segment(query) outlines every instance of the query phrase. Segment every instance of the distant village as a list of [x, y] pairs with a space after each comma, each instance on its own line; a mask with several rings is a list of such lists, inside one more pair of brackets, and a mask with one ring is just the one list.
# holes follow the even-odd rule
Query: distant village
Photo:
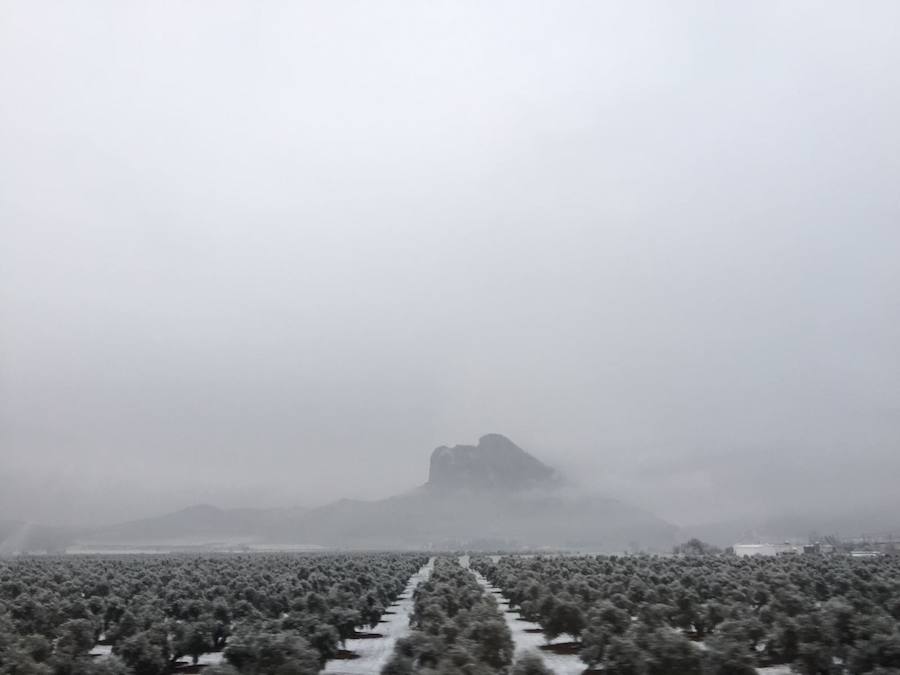
[[894, 537], [874, 539], [863, 538], [846, 541], [831, 541], [800, 544], [788, 542], [778, 543], [742, 543], [736, 544], [731, 547], [735, 555], [739, 557], [761, 556], [770, 557], [785, 555], [848, 555], [855, 558], [871, 558], [900, 553], [900, 538]]

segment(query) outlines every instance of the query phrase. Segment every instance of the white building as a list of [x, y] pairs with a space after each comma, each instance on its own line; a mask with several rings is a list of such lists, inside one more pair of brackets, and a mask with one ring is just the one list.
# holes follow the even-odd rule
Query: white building
[[856, 558], [876, 558], [884, 555], [878, 551], [866, 550], [852, 550], [850, 556]]
[[736, 555], [741, 557], [750, 556], [774, 556], [788, 554], [803, 554], [803, 546], [787, 543], [763, 543], [761, 544], [735, 544], [733, 548]]

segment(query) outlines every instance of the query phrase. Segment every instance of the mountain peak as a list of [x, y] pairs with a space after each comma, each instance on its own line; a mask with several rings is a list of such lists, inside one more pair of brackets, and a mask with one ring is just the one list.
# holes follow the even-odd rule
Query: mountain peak
[[[222, 547], [322, 546], [376, 549], [411, 548], [464, 548], [474, 545], [494, 548], [555, 547], [616, 551], [642, 545], [654, 550], [669, 550], [675, 542], [676, 527], [640, 510], [598, 495], [576, 495], [562, 488], [561, 476], [506, 437], [495, 433], [482, 436], [475, 445], [441, 446], [432, 452], [428, 484], [416, 490], [375, 501], [345, 499], [304, 512], [291, 509], [220, 508], [203, 503], [166, 515], [98, 529], [78, 536], [80, 545], [96, 549], [111, 545], [181, 549], [186, 546], [200, 546], [215, 550]], [[51, 550], [51, 546], [22, 542], [22, 523], [0, 524], [0, 541], [11, 538], [11, 543], [0, 550]]]
[[491, 433], [481, 437], [476, 445], [440, 446], [432, 452], [427, 487], [441, 489], [460, 489], [495, 490], [507, 492], [552, 485], [558, 481], [556, 471], [541, 462], [501, 434]]

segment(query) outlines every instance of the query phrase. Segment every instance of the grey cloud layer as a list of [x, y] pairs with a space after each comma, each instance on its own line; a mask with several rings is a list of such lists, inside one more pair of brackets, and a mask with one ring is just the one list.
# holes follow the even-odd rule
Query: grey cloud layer
[[589, 484], [633, 499], [676, 521], [704, 520], [713, 502], [718, 515], [840, 506], [842, 480], [873, 502], [891, 501], [900, 460], [900, 316], [900, 191], [900, 58], [897, 3], [683, 3], [377, 3], [91, 3], [85, 6], [12, 0], [0, 9], [0, 110], [0, 515], [51, 520], [112, 519], [190, 503], [312, 503], [343, 495], [380, 496], [423, 481], [428, 450], [498, 430]]

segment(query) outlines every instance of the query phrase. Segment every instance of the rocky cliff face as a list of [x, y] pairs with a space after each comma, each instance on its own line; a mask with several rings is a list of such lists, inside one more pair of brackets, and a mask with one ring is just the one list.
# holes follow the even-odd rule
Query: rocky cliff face
[[555, 471], [526, 452], [506, 437], [499, 434], [488, 434], [480, 438], [477, 445], [457, 445], [453, 447], [441, 446], [433, 451], [430, 461], [429, 477], [426, 487], [435, 490], [466, 490], [508, 492], [555, 486], [559, 480]]

